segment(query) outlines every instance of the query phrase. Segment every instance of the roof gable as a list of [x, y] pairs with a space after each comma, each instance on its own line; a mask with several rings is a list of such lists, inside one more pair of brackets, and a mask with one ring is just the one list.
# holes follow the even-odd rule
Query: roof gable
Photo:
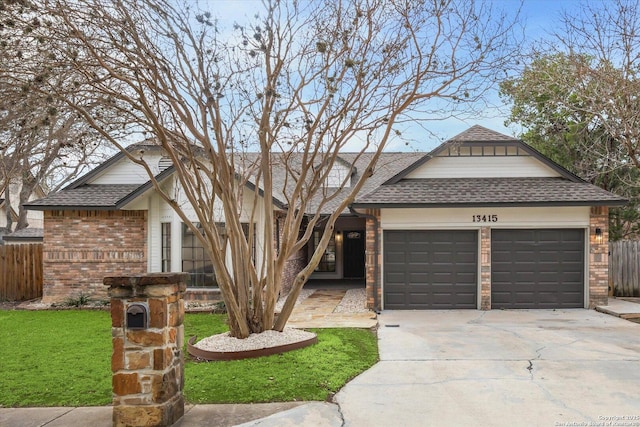
[[384, 185], [397, 183], [403, 179], [426, 178], [454, 178], [473, 177], [475, 171], [478, 177], [561, 177], [576, 182], [584, 182], [583, 180], [522, 141], [476, 125], [448, 140], [420, 159], [385, 182]]
[[[108, 175], [114, 170], [123, 169], [126, 176], [126, 169], [131, 165], [135, 165], [127, 157], [124, 152], [119, 151], [111, 157], [65, 187], [63, 190], [77, 188], [86, 184], [135, 184], [133, 183], [144, 184], [148, 179], [148, 175], [140, 165], [138, 167], [142, 173], [134, 175], [140, 179], [134, 180], [128, 179], [124, 182], [109, 182]], [[139, 151], [141, 154], [148, 151], [158, 152], [153, 157], [161, 158], [159, 146], [149, 143], [142, 142], [138, 144], [133, 144], [125, 148], [130, 152]]]

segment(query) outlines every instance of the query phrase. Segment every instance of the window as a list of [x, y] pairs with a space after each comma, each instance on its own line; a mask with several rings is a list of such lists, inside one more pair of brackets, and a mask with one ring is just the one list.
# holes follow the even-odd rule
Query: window
[[[182, 271], [191, 274], [187, 285], [190, 287], [212, 287], [217, 286], [213, 266], [211, 261], [200, 241], [187, 226], [184, 222], [182, 225]], [[193, 223], [197, 228], [201, 228], [199, 223]]]
[[[184, 223], [182, 225], [182, 272], [186, 272], [190, 274], [190, 278], [188, 284], [189, 287], [215, 287], [218, 285], [215, 277], [213, 265], [204, 247], [198, 239]], [[220, 236], [226, 236], [225, 222], [218, 222], [215, 225]], [[249, 231], [249, 223], [242, 223], [242, 229], [246, 237]], [[252, 253], [252, 259], [255, 263], [255, 227], [254, 234], [253, 245], [251, 249]], [[193, 223], [197, 228], [201, 229], [200, 223]]]
[[[336, 250], [335, 235], [336, 234], [332, 235], [319, 264], [318, 265], [315, 270], [317, 272], [336, 272]], [[313, 237], [313, 251], [318, 246], [324, 232], [324, 230], [314, 230]]]
[[161, 272], [171, 272], [171, 223], [161, 223]]

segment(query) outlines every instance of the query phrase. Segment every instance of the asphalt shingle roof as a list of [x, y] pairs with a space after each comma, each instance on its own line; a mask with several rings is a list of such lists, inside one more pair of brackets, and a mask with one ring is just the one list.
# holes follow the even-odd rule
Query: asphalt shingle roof
[[52, 209], [59, 208], [88, 208], [92, 209], [101, 208], [117, 208], [117, 203], [139, 188], [141, 184], [87, 184], [71, 189], [66, 189], [50, 195], [46, 197], [29, 203], [28, 208], [48, 208]]
[[[554, 178], [475, 178], [405, 179], [409, 171], [419, 167], [448, 145], [457, 143], [470, 144], [491, 141], [524, 144], [519, 140], [492, 130], [476, 125], [453, 137], [430, 153], [407, 152], [397, 153], [382, 153], [372, 175], [364, 185], [354, 203], [355, 207], [376, 206], [431, 207], [438, 206], [581, 205], [623, 205], [626, 200], [583, 181], [533, 150], [529, 149], [540, 160], [554, 166], [562, 177]], [[120, 153], [96, 169], [59, 192], [28, 204], [29, 209], [119, 209], [124, 202], [137, 198], [148, 185], [130, 184], [98, 185], [89, 183], [98, 170], [104, 170], [124, 156]], [[302, 170], [302, 153], [289, 154], [287, 160], [288, 168], [284, 167], [284, 155], [272, 153], [273, 173], [273, 195], [276, 203], [285, 208], [288, 203], [285, 194], [290, 193], [296, 181], [290, 170]], [[339, 191], [333, 199], [320, 206], [325, 195], [317, 194], [309, 203], [306, 212], [310, 214], [319, 211], [323, 214], [332, 214], [351, 189], [346, 188]], [[365, 171], [367, 165], [374, 153], [340, 153], [339, 163], [354, 164], [356, 172], [351, 181], [354, 185]], [[243, 161], [251, 164], [258, 160], [259, 153], [246, 153]], [[161, 174], [173, 173], [172, 167]], [[328, 188], [327, 193], [332, 194], [335, 190]]]
[[384, 185], [372, 192], [356, 199], [355, 207], [371, 207], [376, 205], [390, 207], [498, 206], [523, 205], [529, 206], [574, 205], [588, 206], [599, 205], [621, 205], [625, 203], [625, 199], [586, 182], [576, 182], [562, 178], [445, 178], [441, 179], [404, 179], [394, 184]]
[[[399, 171], [404, 169], [426, 154], [422, 153], [410, 152], [412, 153], [383, 153], [379, 159], [373, 173], [364, 184], [360, 194], [366, 194], [373, 191]], [[355, 160], [356, 174], [351, 178], [354, 185], [360, 178], [365, 171], [367, 165], [370, 160], [373, 153], [365, 153], [356, 160], [358, 153], [344, 153], [339, 156], [351, 165]], [[334, 212], [340, 203], [342, 198], [339, 195], [323, 206], [320, 212], [324, 214], [330, 214]], [[311, 201], [308, 212], [315, 212], [321, 199], [322, 195], [319, 194], [315, 199]], [[346, 195], [351, 191], [349, 187], [339, 191]]]
[[499, 141], [518, 141], [517, 139], [509, 136], [486, 128], [479, 125], [475, 125], [450, 139], [446, 142], [476, 142]]

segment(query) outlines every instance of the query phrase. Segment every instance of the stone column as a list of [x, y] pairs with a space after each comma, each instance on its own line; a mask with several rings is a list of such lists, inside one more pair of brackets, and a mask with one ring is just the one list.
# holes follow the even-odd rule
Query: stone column
[[183, 395], [184, 375], [183, 347], [184, 337], [184, 304], [182, 296], [185, 291], [188, 273], [159, 273], [134, 276], [108, 277], [104, 278], [104, 285], [109, 286], [108, 292], [111, 300], [112, 333], [113, 351], [112, 358], [113, 426], [170, 426], [184, 415], [184, 399]]

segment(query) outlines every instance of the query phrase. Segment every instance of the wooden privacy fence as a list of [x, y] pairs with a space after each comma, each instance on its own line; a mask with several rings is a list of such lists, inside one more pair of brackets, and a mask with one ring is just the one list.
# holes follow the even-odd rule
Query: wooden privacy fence
[[613, 293], [615, 296], [632, 297], [640, 297], [640, 240], [628, 241], [609, 242], [610, 253], [609, 264], [609, 279], [610, 283], [613, 287]]
[[41, 297], [43, 290], [43, 244], [19, 244], [17, 245], [6, 245], [0, 246], [0, 301], [19, 301], [28, 300]]

